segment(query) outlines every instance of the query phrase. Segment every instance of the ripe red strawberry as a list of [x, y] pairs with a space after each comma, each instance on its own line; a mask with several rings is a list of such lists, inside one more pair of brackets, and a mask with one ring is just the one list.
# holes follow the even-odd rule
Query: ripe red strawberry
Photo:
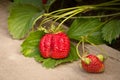
[[47, 3], [47, 0], [42, 0], [42, 3], [45, 4]]
[[82, 67], [85, 71], [90, 72], [97, 73], [105, 71], [104, 70], [104, 65], [102, 61], [96, 56], [92, 54], [87, 55], [84, 59], [83, 57], [83, 60], [81, 61]]
[[45, 34], [41, 39], [39, 44], [39, 48], [41, 55], [45, 58], [52, 58], [57, 59], [66, 58], [68, 55], [70, 48], [70, 41], [66, 34], [62, 32], [58, 32], [60, 33], [54, 33], [56, 34], [51, 33]]

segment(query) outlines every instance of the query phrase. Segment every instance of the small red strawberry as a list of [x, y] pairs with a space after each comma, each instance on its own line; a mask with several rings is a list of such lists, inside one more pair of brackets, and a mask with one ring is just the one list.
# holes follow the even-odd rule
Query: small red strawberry
[[45, 4], [47, 3], [47, 0], [42, 0], [42, 3]]
[[104, 66], [103, 61], [100, 61], [104, 59], [99, 59], [101, 55], [98, 57], [92, 54], [88, 54], [86, 57], [82, 58], [81, 62], [82, 66], [83, 69], [88, 72], [97, 73], [105, 71], [104, 70]]
[[39, 44], [39, 48], [41, 55], [45, 58], [52, 58], [57, 59], [66, 58], [68, 56], [70, 48], [70, 41], [68, 37], [65, 33], [61, 32], [57, 33], [49, 33], [44, 35], [41, 39]]

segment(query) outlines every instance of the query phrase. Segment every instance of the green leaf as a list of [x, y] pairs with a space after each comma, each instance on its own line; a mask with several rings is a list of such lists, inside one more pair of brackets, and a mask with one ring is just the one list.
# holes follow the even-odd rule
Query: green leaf
[[24, 56], [29, 57], [33, 57], [37, 55], [39, 53], [38, 46], [40, 39], [45, 33], [42, 31], [34, 31], [36, 32], [31, 32], [29, 36], [29, 38], [28, 36], [24, 42], [23, 42], [21, 46], [22, 46], [22, 52]]
[[69, 54], [70, 55], [66, 58], [62, 59], [55, 60], [57, 59], [48, 58], [46, 59], [41, 56], [38, 48], [39, 44], [39, 42], [41, 38], [45, 33], [42, 31], [34, 31], [36, 32], [31, 32], [30, 34], [22, 44], [21, 47], [22, 47], [22, 51], [23, 55], [27, 57], [31, 57], [36, 58], [34, 59], [38, 62], [41, 62], [44, 67], [49, 68], [53, 68], [60, 64], [68, 62], [71, 62], [79, 59], [76, 52], [75, 46], [72, 44], [71, 43], [71, 48]]
[[87, 39], [92, 42], [96, 44], [100, 44], [103, 43], [102, 37], [101, 34], [101, 27], [103, 27], [99, 25], [103, 24], [98, 20], [100, 19], [77, 19], [75, 20], [74, 20], [72, 24], [67, 33], [70, 38], [72, 39], [79, 40], [81, 39], [81, 36], [88, 36]]
[[42, 6], [42, 0], [14, 0], [15, 3], [22, 4], [28, 4], [38, 7], [40, 7], [42, 10], [43, 6], [42, 8], [43, 4]]
[[105, 42], [102, 37], [101, 30], [101, 29], [97, 31], [88, 36], [87, 39], [91, 42], [95, 44], [101, 44]]
[[105, 40], [110, 43], [113, 41], [111, 40], [118, 38], [120, 35], [120, 20], [112, 20], [110, 21], [106, 24], [104, 26], [102, 30], [104, 40]]
[[32, 28], [35, 23], [36, 18], [44, 13], [45, 12], [31, 5], [16, 4], [15, 4], [11, 7], [10, 14], [10, 15], [8, 19], [8, 29], [10, 33], [13, 37], [13, 38], [20, 39], [24, 37]]
[[47, 68], [54, 68], [55, 66], [56, 60], [51, 58], [47, 58], [49, 59], [45, 59], [43, 62], [43, 66]]

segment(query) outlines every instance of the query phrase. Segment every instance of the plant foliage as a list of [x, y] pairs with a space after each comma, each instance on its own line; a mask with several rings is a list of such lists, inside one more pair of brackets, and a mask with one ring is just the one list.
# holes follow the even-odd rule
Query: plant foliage
[[34, 22], [36, 18], [44, 12], [45, 11], [41, 10], [40, 9], [35, 7], [31, 5], [19, 4], [15, 4], [11, 7], [10, 14], [10, 15], [8, 19], [8, 28], [10, 33], [13, 37], [14, 38], [19, 39], [23, 38], [27, 33], [28, 35], [28, 33], [32, 28], [34, 26]]
[[87, 39], [92, 42], [96, 44], [100, 44], [104, 42], [102, 38], [101, 31], [102, 25], [101, 27], [102, 22], [98, 19], [94, 19], [90, 18], [92, 19], [78, 19], [74, 20], [74, 21], [71, 26], [67, 33], [70, 38], [73, 39], [78, 40], [78, 42], [81, 38], [81, 36], [87, 36]]
[[120, 20], [116, 19], [114, 20], [112, 20], [105, 24], [102, 30], [103, 38], [104, 40], [110, 43], [113, 42], [111, 41], [117, 38], [119, 38], [120, 34]]
[[35, 58], [35, 59], [37, 62], [41, 62], [42, 63], [44, 67], [49, 68], [53, 68], [58, 65], [63, 63], [70, 62], [77, 60], [78, 60], [78, 57], [76, 53], [76, 49], [74, 45], [71, 43], [71, 48], [69, 54], [69, 56], [68, 57], [64, 59], [60, 59], [56, 60], [57, 59], [48, 58], [46, 59], [41, 56], [38, 48], [39, 47], [39, 43], [40, 39], [45, 33], [42, 31], [34, 31], [36, 32], [31, 32], [30, 34], [22, 44], [21, 47], [22, 45], [22, 51], [23, 55], [27, 57], [31, 57]]

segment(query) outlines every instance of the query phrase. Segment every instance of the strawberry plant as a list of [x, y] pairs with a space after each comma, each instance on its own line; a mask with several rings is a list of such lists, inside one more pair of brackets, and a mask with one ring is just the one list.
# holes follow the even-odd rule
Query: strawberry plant
[[[50, 68], [56, 67], [58, 65], [63, 63], [75, 61], [79, 59], [83, 59], [79, 56], [78, 52], [78, 48], [75, 47], [72, 40], [74, 40], [77, 42], [81, 42], [88, 43], [94, 46], [95, 45], [100, 44], [107, 43], [111, 44], [113, 40], [117, 39], [119, 37], [120, 33], [120, 19], [118, 18], [120, 15], [120, 10], [118, 7], [120, 3], [120, 1], [118, 0], [114, 0], [103, 2], [98, 4], [80, 5], [72, 7], [59, 9], [55, 10], [52, 9], [53, 5], [58, 1], [56, 0], [14, 0], [14, 1], [10, 8], [10, 14], [8, 18], [8, 29], [10, 33], [14, 39], [25, 39], [21, 46], [23, 55], [27, 57], [34, 57], [37, 62], [41, 62], [45, 67]], [[103, 64], [96, 56], [93, 56], [93, 58], [96, 58], [96, 62], [102, 66], [97, 66], [102, 68], [96, 71], [101, 72], [103, 69]], [[66, 21], [70, 21], [68, 20], [72, 20], [72, 21], [68, 28], [64, 29], [63, 25]], [[86, 65], [85, 64], [83, 60], [82, 63], [85, 70]], [[74, 0], [79, 4], [82, 0]], [[83, 51], [82, 54], [86, 53], [85, 52], [83, 47]], [[60, 4], [64, 4], [64, 0], [60, 1], [63, 2]], [[85, 57], [85, 58], [89, 58], [89, 55]], [[58, 22], [58, 25], [56, 25], [56, 22]], [[97, 14], [94, 13], [95, 10]], [[46, 26], [49, 22], [50, 24]], [[84, 39], [84, 41], [82, 37], [86, 38]], [[92, 59], [91, 59], [90, 57], [91, 61], [93, 61]], [[95, 71], [91, 71], [89, 72], [93, 72]], [[92, 65], [87, 66], [88, 67]]]
[[[105, 57], [101, 54], [96, 55], [92, 54], [88, 54], [91, 53], [85, 50], [85, 46], [84, 43], [87, 42], [94, 46], [96, 45], [92, 43], [87, 39], [86, 38], [86, 37], [81, 36], [82, 41], [81, 39], [76, 46], [77, 55], [79, 56], [80, 60], [80, 67], [86, 71], [92, 73], [99, 73], [104, 72], [105, 67], [104, 62]], [[80, 54], [78, 48], [81, 42], [82, 46], [82, 54]]]

